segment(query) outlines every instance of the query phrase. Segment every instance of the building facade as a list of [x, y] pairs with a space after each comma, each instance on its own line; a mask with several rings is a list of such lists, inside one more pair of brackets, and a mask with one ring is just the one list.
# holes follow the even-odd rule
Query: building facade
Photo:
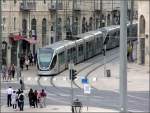
[[[2, 4], [2, 20], [3, 24], [2, 26], [3, 30], [2, 32], [4, 49], [3, 47], [3, 64], [13, 64], [11, 63], [17, 64], [17, 57], [21, 54], [26, 54], [31, 51], [32, 54], [36, 53], [36, 49], [43, 46], [51, 44], [57, 41], [71, 38], [71, 35], [74, 35], [92, 30], [105, 26], [119, 24], [120, 20], [120, 0], [110, 0], [112, 1], [106, 0], [1, 0]], [[25, 40], [16, 40], [15, 38], [20, 36], [27, 39]], [[136, 12], [137, 14], [136, 4], [134, 5], [134, 13], [136, 19]], [[131, 5], [129, 0], [129, 8], [128, 12], [130, 13], [130, 9]], [[20, 48], [19, 50], [16, 48]]]
[[138, 63], [140, 64], [144, 64], [149, 65], [150, 51], [150, 1], [148, 0], [140, 0], [142, 1], [138, 1], [138, 23], [139, 23], [138, 27], [139, 25], [138, 30], [138, 38], [139, 36], [138, 45]]

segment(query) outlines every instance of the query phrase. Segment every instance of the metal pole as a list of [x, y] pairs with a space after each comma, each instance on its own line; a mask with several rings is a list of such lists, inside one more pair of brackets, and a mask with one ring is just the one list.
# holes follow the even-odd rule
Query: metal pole
[[[130, 25], [132, 25], [133, 21], [134, 8], [134, 0], [131, 0], [131, 7], [130, 20]], [[131, 38], [132, 34], [132, 27], [130, 27], [130, 35], [129, 35]]]
[[120, 3], [121, 1], [121, 12], [120, 27], [120, 102], [121, 106], [120, 106], [121, 108], [121, 110], [120, 108], [121, 112], [127, 112], [127, 2], [129, 1], [125, 0], [121, 0]]
[[106, 43], [104, 46], [104, 77], [106, 77]]
[[56, 9], [55, 20], [56, 18], [55, 23], [55, 33], [56, 41], [59, 41], [58, 30], [58, 0], [56, 0]]
[[1, 2], [3, 1], [0, 1], [0, 71], [1, 73], [2, 65], [2, 13]]
[[74, 12], [75, 8], [75, 0], [73, 0], [72, 5], [72, 35], [74, 35], [74, 17], [75, 19], [74, 15], [75, 16]]
[[19, 60], [20, 54], [20, 41], [18, 40], [17, 55], [17, 72], [18, 70], [17, 75], [17, 80], [19, 80], [20, 72], [20, 64]]
[[104, 1], [100, 0], [100, 27], [102, 27], [102, 16], [103, 10], [102, 12], [103, 8], [103, 2]]
[[73, 113], [73, 108], [72, 107], [74, 94], [73, 90], [73, 86], [72, 75], [72, 71], [74, 67], [74, 65], [72, 61], [69, 63], [69, 73], [70, 71], [69, 75], [70, 73], [71, 86], [71, 110]]

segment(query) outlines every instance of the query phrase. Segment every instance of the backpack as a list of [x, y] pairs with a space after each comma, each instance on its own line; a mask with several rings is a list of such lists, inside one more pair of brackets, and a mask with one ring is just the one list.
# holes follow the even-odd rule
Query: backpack
[[22, 101], [24, 100], [24, 95], [21, 94], [19, 97], [19, 100]]

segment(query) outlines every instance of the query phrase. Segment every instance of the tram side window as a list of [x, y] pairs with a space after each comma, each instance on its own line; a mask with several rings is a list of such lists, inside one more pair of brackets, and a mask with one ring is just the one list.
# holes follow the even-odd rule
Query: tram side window
[[70, 62], [71, 58], [71, 49], [68, 49], [67, 54], [67, 59], [68, 57], [67, 61]]
[[62, 52], [58, 55], [59, 59], [59, 64], [64, 64], [65, 60], [65, 56], [64, 52]]
[[74, 46], [72, 49], [72, 59], [75, 59], [76, 57], [76, 48]]
[[99, 35], [96, 39], [96, 47], [98, 50], [101, 46], [101, 40], [100, 42], [101, 37]]
[[51, 69], [53, 69], [55, 67], [57, 59], [57, 56], [55, 55], [51, 64]]
[[78, 49], [79, 51], [79, 56], [82, 56], [83, 54], [83, 45], [81, 45], [83, 44], [79, 45]]

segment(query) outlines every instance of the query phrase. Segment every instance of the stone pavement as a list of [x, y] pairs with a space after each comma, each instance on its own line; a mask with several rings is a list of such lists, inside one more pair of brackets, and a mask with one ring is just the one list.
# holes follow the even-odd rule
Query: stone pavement
[[[71, 112], [71, 107], [69, 106], [62, 106], [50, 105], [45, 108], [30, 108], [29, 106], [25, 106], [23, 113], [24, 112], [52, 112], [50, 113], [59, 112], [65, 112], [63, 113]], [[82, 108], [82, 113], [85, 112], [85, 113], [90, 112], [90, 113], [93, 112], [113, 112], [117, 113], [118, 112], [119, 113], [119, 111], [117, 111], [110, 109], [99, 108], [93, 107], [88, 107], [88, 110], [86, 106]], [[9, 108], [6, 106], [2, 106], [1, 109], [1, 113], [4, 112], [20, 112], [19, 109], [15, 110], [11, 109], [13, 108]]]

